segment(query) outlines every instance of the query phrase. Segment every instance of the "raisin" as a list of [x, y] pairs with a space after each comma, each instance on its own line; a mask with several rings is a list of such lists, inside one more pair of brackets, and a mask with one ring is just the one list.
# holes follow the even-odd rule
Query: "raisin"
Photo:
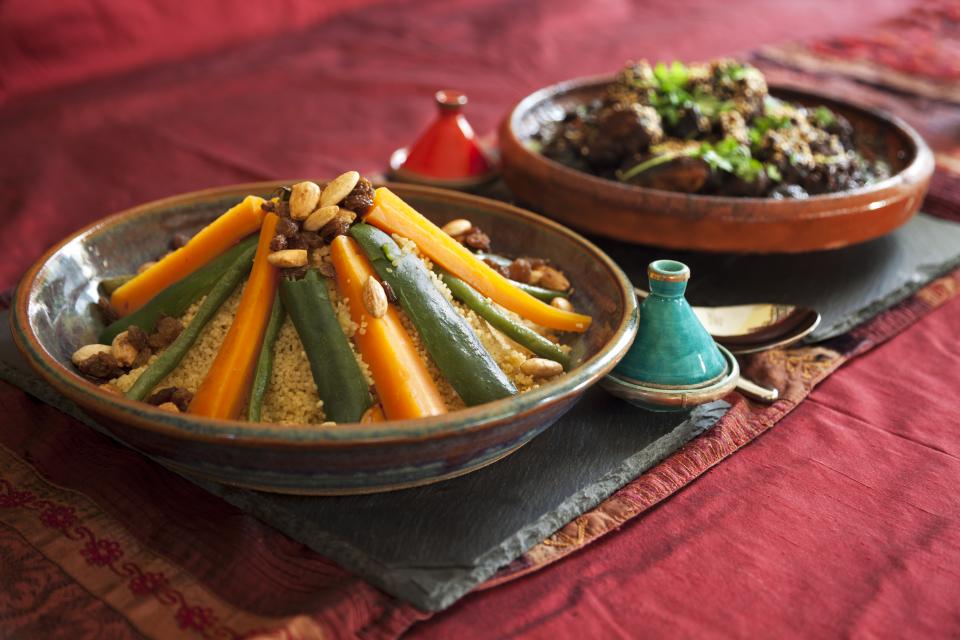
[[181, 412], [186, 412], [189, 405], [193, 398], [193, 393], [184, 388], [172, 386], [164, 388], [156, 391], [147, 398], [146, 402], [157, 407], [168, 402], [175, 404]]
[[508, 269], [508, 277], [513, 280], [520, 282], [529, 284], [532, 276], [532, 270], [530, 262], [523, 258], [518, 258], [511, 263]]
[[487, 258], [483, 259], [483, 261], [496, 272], [505, 277], [509, 277], [509, 268], [499, 263]]
[[300, 238], [308, 248], [312, 249], [320, 247], [324, 244], [323, 239], [318, 232], [305, 231], [300, 232]]
[[393, 304], [397, 303], [397, 297], [395, 292], [390, 284], [386, 281], [382, 281], [381, 284], [384, 290], [387, 299], [389, 303]]
[[163, 316], [158, 321], [156, 327], [156, 331], [147, 338], [149, 346], [155, 349], [161, 349], [169, 345], [179, 336], [183, 329], [183, 324], [179, 319]]
[[320, 230], [320, 234], [324, 241], [324, 242], [329, 243], [337, 236], [346, 234], [349, 230], [350, 224], [346, 219], [338, 216], [338, 217], [328, 223]]
[[357, 184], [349, 194], [344, 199], [339, 206], [346, 209], [353, 211], [359, 216], [363, 216], [372, 208], [375, 191], [370, 181], [365, 178], [361, 177]]
[[299, 232], [299, 227], [294, 221], [288, 218], [281, 218], [277, 223], [275, 232], [286, 237], [291, 237]]
[[460, 241], [465, 246], [473, 250], [477, 251], [490, 252], [490, 238], [479, 227], [472, 227]]
[[270, 251], [279, 251], [287, 249], [287, 241], [285, 236], [280, 234], [276, 234], [273, 238], [270, 243]]

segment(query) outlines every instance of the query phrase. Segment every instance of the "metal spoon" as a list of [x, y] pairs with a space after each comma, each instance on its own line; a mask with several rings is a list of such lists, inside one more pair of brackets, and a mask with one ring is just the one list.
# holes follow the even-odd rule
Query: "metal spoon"
[[[820, 313], [810, 308], [778, 304], [760, 303], [756, 304], [711, 307], [692, 307], [695, 314], [714, 339], [737, 355], [753, 353], [794, 344], [815, 330], [821, 320]], [[765, 403], [775, 402], [779, 397], [779, 390], [759, 385], [740, 375], [736, 388], [749, 398]], [[636, 294], [641, 300], [650, 295], [645, 290], [635, 287]]]
[[[820, 314], [811, 308], [779, 304], [759, 303], [755, 304], [711, 307], [692, 307], [695, 314], [714, 339], [735, 354], [748, 354], [793, 344], [813, 332], [822, 320]], [[648, 292], [635, 287], [638, 298], [647, 298]]]

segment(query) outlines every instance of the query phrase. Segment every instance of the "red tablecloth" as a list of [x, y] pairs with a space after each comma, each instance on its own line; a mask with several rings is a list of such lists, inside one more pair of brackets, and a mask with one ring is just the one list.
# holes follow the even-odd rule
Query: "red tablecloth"
[[[359, 3], [337, 10], [290, 2], [272, 20], [226, 0], [212, 14], [165, 14], [162, 2], [140, 14], [118, 10], [126, 3], [76, 3], [76, 12], [52, 21], [40, 4], [18, 1], [0, 5], [2, 79], [0, 197], [6, 215], [0, 241], [0, 289], [8, 287], [45, 246], [96, 217], [152, 198], [235, 181], [328, 174], [348, 168], [381, 169], [390, 150], [410, 141], [431, 116], [430, 94], [441, 86], [465, 89], [473, 100], [468, 112], [477, 130], [488, 131], [513, 101], [537, 86], [574, 75], [607, 71], [629, 57], [710, 57], [789, 39], [839, 34], [904, 11], [906, 2], [735, 2], [661, 1], [636, 5], [614, 1]], [[412, 635], [447, 637], [531, 635], [562, 637], [673, 636], [960, 635], [959, 500], [952, 488], [958, 475], [958, 406], [960, 301], [953, 299], [895, 339], [840, 369], [777, 427], [662, 505], [552, 567], [473, 595], [431, 620], [413, 626]], [[145, 602], [122, 593], [99, 595], [69, 578], [76, 566], [118, 567], [135, 595], [157, 591], [160, 578], [178, 567], [208, 585], [205, 595], [192, 584], [174, 586], [183, 599], [160, 634], [190, 630], [216, 636], [203, 602], [222, 602], [243, 610], [247, 629], [299, 614], [322, 617], [327, 633], [392, 636], [424, 616], [316, 560], [309, 552], [212, 498], [197, 498], [191, 485], [116, 447], [103, 459], [100, 439], [9, 387], [0, 386], [0, 402], [22, 487], [0, 486], [0, 508], [36, 495], [37, 529], [0, 529], [0, 635], [132, 636], [146, 631]], [[210, 518], [180, 525], [205, 546], [185, 551], [172, 540], [163, 520], [200, 504]], [[78, 517], [95, 537], [71, 547], [49, 532], [75, 534]], [[123, 549], [134, 570], [115, 560], [112, 540], [124, 535], [140, 547]], [[269, 599], [271, 582], [293, 594], [285, 605]], [[286, 629], [294, 637], [316, 632], [304, 619]], [[210, 22], [227, 7], [231, 17], [227, 30]], [[98, 466], [102, 487], [85, 483]], [[956, 279], [940, 288], [956, 294]], [[60, 629], [61, 620], [86, 627]]]

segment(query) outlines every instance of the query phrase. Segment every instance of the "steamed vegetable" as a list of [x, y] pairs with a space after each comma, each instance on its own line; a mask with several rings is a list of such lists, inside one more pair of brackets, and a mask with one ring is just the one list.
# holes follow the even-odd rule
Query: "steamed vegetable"
[[421, 260], [413, 255], [403, 253], [393, 239], [381, 230], [366, 224], [357, 224], [351, 228], [350, 235], [358, 242], [380, 278], [391, 286], [400, 305], [416, 328], [426, 348], [443, 375], [469, 407], [516, 394], [516, 388], [484, 348], [475, 333], [437, 288]]
[[194, 317], [189, 324], [166, 350], [143, 371], [135, 383], [125, 394], [128, 399], [143, 400], [155, 386], [164, 380], [177, 366], [192, 346], [206, 325], [246, 276], [250, 270], [255, 250], [254, 246], [248, 246], [238, 255], [209, 292]]
[[[512, 285], [538, 299], [548, 303], [558, 297], [567, 298], [571, 295], [569, 290], [564, 291], [546, 288], [513, 280], [508, 278], [507, 281]], [[479, 252], [474, 254], [482, 260], [492, 262], [500, 266], [509, 267], [513, 260], [497, 254]]]
[[442, 273], [441, 277], [454, 296], [505, 335], [538, 356], [558, 362], [566, 369], [569, 364], [569, 356], [555, 343], [535, 331], [511, 318], [489, 300], [483, 296], [463, 281], [447, 273]]
[[155, 296], [174, 283], [195, 272], [247, 236], [259, 229], [264, 218], [263, 199], [255, 196], [247, 196], [242, 202], [230, 209], [197, 233], [187, 244], [165, 256], [156, 263], [114, 291], [110, 300], [112, 306], [119, 315], [125, 316], [144, 306]]
[[137, 326], [149, 333], [153, 331], [157, 322], [162, 316], [179, 317], [197, 300], [210, 291], [240, 255], [256, 247], [257, 236], [252, 235], [190, 275], [166, 288], [138, 310], [118, 320], [103, 329], [98, 340], [104, 344], [110, 344], [117, 335], [131, 326]]
[[359, 351], [370, 368], [383, 410], [388, 419], [410, 419], [446, 413], [446, 405], [412, 339], [406, 332], [395, 308], [388, 306], [383, 317], [375, 317], [364, 305], [363, 288], [368, 279], [375, 276], [374, 269], [354, 240], [347, 236], [339, 236], [331, 243], [331, 257], [335, 268], [338, 289], [342, 298], [348, 299], [352, 320], [365, 329], [354, 336]]
[[263, 400], [272, 375], [274, 359], [274, 346], [285, 316], [278, 291], [274, 297], [269, 321], [265, 333], [257, 362], [249, 399], [247, 415], [248, 421], [260, 421], [262, 410]]
[[266, 261], [279, 217], [271, 213], [264, 218], [250, 276], [244, 287], [235, 317], [213, 362], [190, 403], [189, 412], [202, 416], [229, 419], [237, 418], [248, 400], [257, 361], [264, 338], [277, 288], [278, 271]]
[[361, 371], [353, 351], [339, 323], [327, 289], [326, 279], [321, 278], [315, 269], [310, 269], [302, 280], [282, 279], [280, 286], [281, 299], [296, 328], [308, 358], [326, 418], [337, 423], [358, 422], [372, 403], [368, 384]]
[[537, 299], [513, 285], [505, 278], [479, 259], [463, 246], [387, 189], [382, 187], [376, 190], [373, 209], [367, 214], [365, 221], [385, 231], [398, 234], [414, 242], [422, 252], [434, 262], [466, 282], [498, 304], [541, 326], [554, 329], [581, 333], [587, 330], [591, 322], [589, 316], [559, 309]]

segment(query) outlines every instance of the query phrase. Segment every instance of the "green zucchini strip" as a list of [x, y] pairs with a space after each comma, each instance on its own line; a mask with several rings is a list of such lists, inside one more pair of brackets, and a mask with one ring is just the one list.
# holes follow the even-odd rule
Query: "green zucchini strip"
[[284, 309], [290, 315], [306, 352], [327, 420], [343, 423], [359, 421], [372, 402], [368, 383], [362, 373], [353, 351], [340, 325], [327, 289], [326, 279], [320, 277], [315, 269], [310, 269], [302, 280], [280, 279], [280, 295]]
[[109, 297], [120, 287], [127, 282], [135, 277], [133, 274], [124, 274], [101, 280], [98, 287], [100, 293], [104, 296]]
[[235, 257], [233, 262], [223, 273], [219, 274], [219, 279], [209, 292], [191, 322], [157, 359], [152, 362], [125, 395], [128, 399], [141, 400], [172, 371], [174, 370], [199, 336], [205, 326], [248, 274], [251, 268], [256, 247], [255, 243], [251, 243]]
[[272, 375], [274, 360], [274, 351], [275, 343], [284, 319], [285, 315], [280, 297], [279, 290], [275, 295], [268, 324], [265, 331], [263, 341], [257, 363], [251, 388], [248, 406], [247, 419], [252, 422], [260, 422], [264, 397]]
[[179, 317], [198, 299], [210, 292], [240, 255], [245, 253], [251, 247], [256, 248], [257, 236], [251, 235], [188, 276], [164, 289], [141, 308], [104, 328], [99, 337], [101, 343], [110, 345], [114, 337], [131, 326], [136, 325], [148, 333], [153, 332], [157, 322], [162, 316]]
[[516, 388], [482, 345], [479, 339], [464, 319], [436, 287], [429, 272], [418, 257], [403, 253], [391, 237], [380, 230], [367, 224], [355, 224], [349, 234], [356, 239], [381, 279], [387, 282], [396, 294], [399, 304], [416, 328], [428, 352], [443, 375], [469, 407], [517, 394]]
[[[514, 280], [508, 278], [510, 283], [534, 297], [540, 300], [548, 303], [557, 297], [567, 298], [571, 295], [571, 291], [565, 291], [555, 290], [524, 283]], [[482, 252], [474, 254], [481, 260], [488, 260], [500, 266], [509, 267], [513, 260], [500, 255]]]
[[567, 370], [569, 364], [569, 356], [555, 343], [533, 330], [510, 317], [491, 301], [462, 280], [446, 272], [441, 272], [441, 277], [454, 296], [465, 304], [496, 329], [538, 356], [558, 362]]

